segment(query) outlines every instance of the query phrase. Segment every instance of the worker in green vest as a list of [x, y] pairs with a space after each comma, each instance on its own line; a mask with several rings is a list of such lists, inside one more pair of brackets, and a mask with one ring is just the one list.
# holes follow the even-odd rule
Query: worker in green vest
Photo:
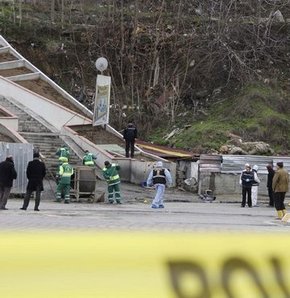
[[70, 201], [70, 196], [71, 180], [71, 176], [74, 174], [73, 167], [67, 162], [62, 163], [62, 165], [60, 165], [58, 174], [59, 176], [59, 181], [57, 187], [57, 202], [59, 202], [61, 201], [62, 193], [64, 196], [64, 203], [68, 204]]
[[108, 184], [108, 202], [111, 204], [115, 203], [114, 202], [114, 196], [116, 201], [117, 204], [121, 204], [120, 184], [120, 179], [119, 174], [120, 166], [116, 164], [112, 163], [112, 165], [109, 161], [105, 161], [105, 166], [103, 169], [103, 175], [106, 180]]
[[68, 162], [68, 161], [70, 157], [70, 153], [69, 149], [65, 146], [63, 146], [59, 148], [58, 149], [56, 153], [56, 154], [58, 157], [59, 163], [62, 164], [64, 162]]
[[86, 149], [85, 154], [83, 158], [83, 165], [93, 167], [91, 166], [95, 166], [96, 156], [92, 153], [91, 153], [87, 150]]

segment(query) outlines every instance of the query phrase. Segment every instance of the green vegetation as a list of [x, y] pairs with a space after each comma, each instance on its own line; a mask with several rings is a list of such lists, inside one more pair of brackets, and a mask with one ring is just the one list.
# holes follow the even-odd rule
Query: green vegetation
[[111, 111], [110, 124], [119, 131], [129, 119], [137, 122], [140, 138], [160, 144], [201, 152], [211, 152], [230, 141], [230, 134], [238, 135], [244, 141], [265, 141], [278, 153], [290, 153], [290, 124], [289, 43], [288, 33], [290, 28], [289, 23], [276, 20], [261, 22], [260, 18], [267, 19], [271, 13], [280, 10], [286, 20], [290, 17], [289, 6], [285, 6], [283, 2], [247, 1], [222, 2], [201, 0], [193, 1], [97, 1], [93, 0], [79, 1], [68, 0], [64, 2], [35, 0], [31, 3], [14, 2], [10, 5], [3, 5], [0, 11], [0, 21], [1, 33], [18, 51], [68, 92], [89, 108], [93, 109], [96, 71], [94, 63], [99, 56], [108, 58], [109, 67], [105, 74], [112, 77], [111, 103], [115, 106]]
[[[180, 131], [176, 133], [165, 142], [164, 137], [165, 133], [161, 128], [155, 131], [150, 138], [151, 141], [181, 148], [187, 148], [194, 151], [201, 152], [209, 152], [213, 150], [217, 150], [229, 141], [229, 133], [240, 136], [243, 141], [264, 141], [270, 144], [276, 153], [287, 153], [290, 143], [290, 104], [285, 94], [282, 94], [281, 89], [272, 87], [258, 83], [249, 85], [244, 88], [234, 97], [223, 100], [212, 105], [208, 112], [208, 116], [203, 117], [200, 121], [193, 120], [192, 123], [187, 115], [189, 127], [185, 128], [184, 123], [180, 125], [184, 118], [183, 116], [176, 124], [174, 128], [179, 127]], [[166, 129], [167, 134], [174, 129]]]

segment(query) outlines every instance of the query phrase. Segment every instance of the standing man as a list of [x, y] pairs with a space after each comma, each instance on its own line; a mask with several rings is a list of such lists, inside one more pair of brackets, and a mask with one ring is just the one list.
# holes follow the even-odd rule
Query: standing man
[[108, 193], [108, 202], [111, 204], [115, 203], [114, 202], [114, 195], [117, 204], [121, 204], [120, 185], [120, 179], [119, 174], [120, 166], [116, 164], [112, 164], [108, 161], [105, 161], [103, 171], [103, 175], [106, 180], [108, 184], [108, 189], [107, 187]]
[[59, 148], [58, 149], [56, 153], [56, 154], [58, 157], [59, 163], [61, 164], [65, 162], [69, 162], [68, 161], [70, 157], [70, 152], [68, 148], [65, 145]]
[[283, 162], [277, 162], [277, 169], [274, 175], [272, 185], [274, 196], [275, 207], [277, 211], [279, 220], [280, 219], [284, 218], [283, 217], [287, 212], [284, 204], [285, 196], [286, 192], [288, 191], [289, 179], [289, 175], [287, 171], [283, 168]]
[[35, 203], [34, 211], [40, 211], [38, 207], [39, 207], [41, 195], [41, 191], [43, 191], [43, 180], [46, 174], [46, 169], [45, 164], [38, 158], [40, 157], [38, 152], [33, 153], [33, 160], [28, 163], [26, 171], [26, 175], [28, 180], [27, 188], [22, 208], [19, 209], [24, 210], [26, 210], [29, 204], [31, 195], [34, 191], [36, 192]]
[[56, 200], [57, 202], [61, 202], [61, 197], [63, 193], [64, 196], [64, 202], [65, 204], [69, 204], [70, 202], [70, 195], [71, 181], [71, 177], [73, 174], [74, 173], [73, 168], [67, 161], [60, 165], [59, 170], [58, 177], [59, 175], [59, 181], [57, 187], [57, 196]]
[[85, 150], [85, 154], [83, 158], [83, 165], [93, 167], [91, 166], [95, 166], [96, 156], [88, 151], [89, 150]]
[[253, 171], [252, 171], [251, 167], [248, 163], [246, 164], [245, 165], [245, 170], [243, 170], [240, 176], [240, 182], [239, 182], [242, 187], [242, 200], [241, 207], [245, 207], [247, 200], [248, 207], [252, 208], [252, 198], [251, 193], [252, 185], [254, 182], [255, 180], [257, 183], [257, 174]]
[[164, 208], [163, 199], [164, 194], [166, 185], [171, 185], [172, 183], [172, 178], [170, 173], [168, 169], [164, 168], [163, 169], [163, 165], [162, 161], [158, 161], [156, 164], [156, 168], [152, 170], [149, 174], [147, 181], [147, 185], [150, 186], [150, 185], [154, 185], [156, 192], [155, 197], [152, 203], [151, 208], [155, 209], [160, 208]]
[[253, 171], [256, 175], [256, 179], [254, 182], [253, 180], [251, 193], [252, 199], [252, 206], [255, 207], [259, 207], [258, 203], [257, 205], [258, 193], [258, 188], [260, 183], [260, 179], [258, 177], [258, 173], [257, 175], [258, 170], [258, 166], [256, 165], [253, 166]]
[[131, 150], [131, 155], [130, 153], [131, 158], [134, 158], [134, 150], [135, 140], [137, 137], [137, 128], [132, 124], [134, 123], [129, 122], [123, 133], [123, 137], [125, 141], [126, 145], [125, 149], [126, 153], [126, 157], [129, 157], [129, 153]]
[[274, 200], [272, 184], [273, 179], [275, 172], [272, 166], [272, 164], [268, 164], [266, 168], [267, 168], [268, 172], [267, 179], [267, 184], [269, 200], [269, 207], [274, 207]]
[[17, 178], [17, 173], [15, 169], [14, 164], [13, 157], [10, 155], [6, 157], [6, 160], [0, 163], [0, 210], [7, 210], [6, 206], [10, 193], [11, 189], [13, 185], [13, 180]]

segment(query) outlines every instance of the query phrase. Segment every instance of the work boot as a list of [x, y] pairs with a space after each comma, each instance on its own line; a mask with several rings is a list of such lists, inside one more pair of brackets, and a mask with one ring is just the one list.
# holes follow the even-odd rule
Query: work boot
[[71, 202], [68, 200], [64, 200], [64, 201], [65, 204], [69, 204]]
[[20, 210], [28, 210], [24, 207], [21, 207]]
[[118, 204], [122, 204], [120, 200], [118, 199], [116, 199], [116, 203]]
[[114, 200], [110, 199], [108, 201], [109, 204], [113, 204], [114, 202]]
[[278, 219], [282, 219], [284, 215], [282, 210], [277, 210], [278, 218]]

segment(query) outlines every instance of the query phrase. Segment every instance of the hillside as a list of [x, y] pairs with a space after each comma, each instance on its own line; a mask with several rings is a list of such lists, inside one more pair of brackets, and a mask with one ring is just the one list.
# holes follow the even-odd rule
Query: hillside
[[43, 0], [34, 0], [16, 4], [0, 4], [0, 32], [19, 52], [89, 108], [93, 109], [93, 99], [97, 72], [94, 65], [96, 59], [103, 56], [109, 60], [109, 68], [105, 74], [112, 76], [111, 109], [110, 124], [118, 130], [122, 129], [128, 120], [136, 122], [142, 139], [199, 152], [211, 152], [228, 142], [230, 134], [238, 135], [245, 141], [263, 141], [269, 143], [277, 154], [288, 154], [290, 149], [289, 102], [290, 87], [289, 72], [290, 41], [288, 37], [290, 12], [290, 6], [287, 1], [236, 1], [227, 3], [216, 1], [96, 1], [53, 0], [51, 5]]

